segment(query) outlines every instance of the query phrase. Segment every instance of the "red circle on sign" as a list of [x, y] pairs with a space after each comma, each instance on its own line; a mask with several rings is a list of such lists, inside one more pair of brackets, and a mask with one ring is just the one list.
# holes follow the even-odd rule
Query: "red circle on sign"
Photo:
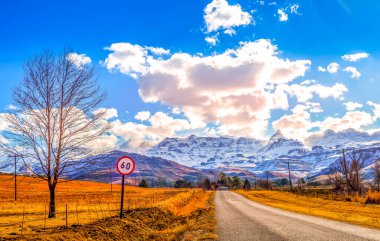
[[[123, 156], [119, 158], [116, 165], [118, 172], [123, 175], [128, 175], [132, 174], [135, 168], [135, 163], [133, 159], [131, 157], [127, 156]], [[131, 167], [130, 170], [126, 171], [122, 169], [124, 168], [120, 168], [120, 165], [119, 165], [121, 161], [126, 161], [131, 163]], [[126, 159], [128, 160], [125, 160]]]

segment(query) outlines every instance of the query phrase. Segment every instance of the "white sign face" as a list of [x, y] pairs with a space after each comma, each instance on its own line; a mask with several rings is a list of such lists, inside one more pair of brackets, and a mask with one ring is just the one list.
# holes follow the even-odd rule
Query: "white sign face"
[[124, 156], [120, 158], [117, 163], [117, 169], [119, 173], [123, 175], [127, 175], [132, 174], [135, 168], [135, 164], [134, 160], [130, 157], [126, 156]]

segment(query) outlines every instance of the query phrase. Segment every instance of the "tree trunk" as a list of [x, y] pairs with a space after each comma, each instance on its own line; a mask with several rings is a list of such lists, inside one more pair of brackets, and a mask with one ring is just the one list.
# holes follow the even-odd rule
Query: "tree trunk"
[[49, 213], [48, 218], [54, 218], [56, 217], [56, 213], [55, 198], [55, 185], [49, 185], [50, 196]]

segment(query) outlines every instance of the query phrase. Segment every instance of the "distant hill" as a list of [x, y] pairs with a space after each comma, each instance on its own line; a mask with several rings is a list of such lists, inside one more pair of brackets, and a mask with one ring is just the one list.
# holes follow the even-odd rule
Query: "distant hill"
[[90, 158], [80, 161], [77, 165], [73, 165], [67, 173], [66, 178], [78, 178], [84, 180], [95, 180], [103, 182], [110, 182], [112, 175], [112, 181], [115, 183], [121, 183], [121, 176], [117, 171], [115, 167], [117, 160], [122, 156], [129, 156], [133, 158], [136, 164], [136, 167], [133, 174], [126, 177], [126, 182], [134, 184], [143, 178], [157, 183], [159, 179], [163, 182], [171, 183], [178, 179], [184, 179], [188, 181], [195, 181], [207, 177], [213, 179], [215, 174], [214, 172], [206, 172], [200, 171], [194, 168], [181, 165], [175, 162], [157, 157], [150, 157], [134, 153], [130, 153], [121, 151], [113, 151], [111, 152], [94, 156]]

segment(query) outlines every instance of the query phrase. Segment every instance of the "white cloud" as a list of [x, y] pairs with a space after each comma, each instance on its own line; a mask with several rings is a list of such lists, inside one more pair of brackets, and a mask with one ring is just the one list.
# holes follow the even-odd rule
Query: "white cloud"
[[129, 73], [133, 77], [137, 77], [136, 73], [146, 72], [147, 66], [146, 68], [147, 56], [148, 54], [146, 49], [138, 45], [133, 45], [129, 43], [115, 43], [105, 49], [109, 50], [114, 52], [108, 56], [104, 62], [108, 69], [117, 69], [123, 73]]
[[294, 4], [289, 7], [290, 8], [290, 12], [293, 14], [299, 14], [298, 9], [299, 9], [299, 5], [298, 4]]
[[369, 56], [369, 54], [364, 52], [360, 52], [362, 53], [349, 54], [343, 55], [341, 58], [346, 61], [353, 62], [355, 62], [361, 59], [368, 58]]
[[173, 107], [171, 112], [174, 114], [181, 114], [182, 112], [181, 108], [177, 107]]
[[[162, 48], [152, 47], [143, 47], [139, 45], [134, 45], [130, 43], [115, 43], [108, 47], [104, 49], [112, 51], [114, 52], [108, 56], [104, 62], [108, 70], [109, 69], [117, 69], [123, 73], [128, 73], [131, 77], [136, 78], [139, 73], [144, 73], [148, 68], [149, 61], [154, 58], [154, 55], [158, 56], [162, 55], [166, 55], [171, 52]], [[157, 58], [161, 60], [161, 57]]]
[[330, 73], [337, 73], [337, 72], [339, 68], [339, 64], [334, 62], [332, 63], [331, 63], [325, 68], [320, 66], [318, 67], [318, 71], [322, 72], [326, 72], [326, 71]]
[[104, 119], [107, 120], [114, 118], [117, 118], [118, 117], [118, 113], [116, 109], [114, 108], [99, 108], [93, 112], [95, 113], [93, 114], [97, 114], [101, 112], [104, 112]]
[[356, 78], [356, 79], [360, 77], [361, 75], [361, 73], [354, 67], [346, 67], [343, 71], [351, 73], [351, 78]]
[[329, 73], [336, 73], [338, 71], [339, 65], [338, 63], [331, 63], [326, 67], [328, 68], [326, 68]]
[[[245, 136], [250, 135], [262, 136], [265, 132], [272, 109], [288, 108], [287, 94], [280, 85], [292, 82], [295, 78], [303, 76], [311, 64], [310, 60], [299, 60], [291, 61], [287, 59], [282, 59], [277, 56], [277, 47], [267, 40], [262, 39], [254, 42], [243, 42], [238, 48], [226, 50], [224, 53], [207, 56], [192, 55], [185, 53], [174, 53], [167, 59], [156, 58], [150, 55], [145, 55], [142, 61], [135, 60], [128, 55], [123, 59], [124, 50], [119, 48], [107, 48], [114, 50], [107, 58], [107, 67], [111, 70], [117, 70], [128, 75], [136, 74], [139, 87], [139, 94], [145, 102], [160, 102], [169, 106], [181, 108], [184, 114], [190, 121], [192, 128], [203, 128], [208, 123], [215, 123], [219, 125], [220, 134], [241, 135]], [[273, 85], [273, 89], [265, 89], [269, 85]], [[132, 48], [141, 49], [137, 45]]]
[[124, 123], [119, 120], [113, 121], [113, 127], [111, 132], [115, 135], [122, 137], [128, 144], [128, 148], [134, 148], [138, 147], [143, 143], [150, 143], [154, 144], [162, 140], [163, 138], [175, 136], [178, 131], [187, 130], [191, 130], [191, 126], [188, 120], [182, 119], [175, 119], [162, 112], [157, 112], [146, 120], [150, 123], [148, 124], [139, 124], [132, 122], [128, 122]]
[[3, 131], [7, 130], [9, 126], [9, 122], [6, 121], [7, 115], [10, 115], [6, 113], [0, 113], [0, 132]]
[[377, 104], [371, 101], [368, 101], [367, 104], [375, 109], [373, 111], [375, 117], [378, 118], [380, 118], [380, 104]]
[[281, 8], [277, 10], [277, 14], [279, 18], [279, 21], [284, 22], [288, 21], [289, 17], [289, 14], [299, 14], [298, 9], [299, 9], [299, 5], [297, 4], [292, 4], [294, 5], [289, 5], [283, 8]]
[[284, 21], [288, 21], [288, 16], [285, 12], [284, 9], [278, 9], [277, 14], [278, 12], [279, 20], [279, 21], [286, 22]]
[[342, 84], [338, 83], [337, 83], [330, 87], [318, 84], [306, 86], [304, 85], [294, 84], [287, 87], [286, 86], [286, 91], [291, 95], [296, 97], [299, 102], [306, 102], [314, 97], [314, 94], [318, 95], [320, 98], [325, 99], [331, 97], [335, 99], [342, 99], [345, 92], [349, 91], [348, 90], [346, 86]]
[[245, 25], [252, 23], [252, 16], [247, 12], [243, 11], [240, 5], [229, 5], [226, 0], [214, 0], [206, 6], [204, 10], [204, 20], [206, 24], [207, 32], [212, 32], [217, 31], [222, 29], [227, 30], [228, 33], [231, 34], [234, 27]]
[[214, 46], [219, 42], [218, 37], [218, 35], [214, 35], [212, 36], [207, 36], [205, 39], [206, 42], [213, 46]]
[[137, 120], [144, 121], [148, 120], [150, 118], [151, 114], [149, 111], [142, 111], [138, 112], [135, 116], [136, 121]]
[[71, 62], [77, 66], [77, 68], [81, 68], [85, 65], [90, 64], [92, 62], [90, 57], [89, 57], [84, 54], [80, 54], [73, 52], [74, 53], [70, 53], [67, 55], [67, 59]]
[[351, 111], [355, 110], [359, 108], [362, 108], [363, 106], [362, 104], [354, 102], [347, 102], [343, 104], [346, 106], [347, 111]]
[[307, 102], [306, 105], [309, 106], [311, 114], [312, 113], [322, 113], [323, 111], [322, 107], [321, 107], [320, 103], [312, 102]]
[[17, 107], [11, 104], [9, 104], [6, 108], [6, 110], [17, 110]]
[[308, 85], [317, 83], [317, 81], [315, 80], [306, 80], [302, 82], [301, 81], [300, 85]]
[[332, 117], [328, 117], [324, 120], [320, 122], [319, 123], [319, 127], [321, 131], [332, 130], [336, 131], [340, 131], [352, 128], [358, 130], [365, 126], [372, 124], [376, 121], [376, 118], [370, 114], [366, 112], [362, 111], [349, 111], [341, 118]]
[[151, 51], [151, 53], [158, 55], [166, 55], [170, 54], [170, 50], [165, 49], [161, 48], [153, 47], [146, 47], [147, 50]]
[[292, 109], [293, 114], [283, 116], [279, 119], [273, 122], [272, 123], [273, 128], [277, 130], [281, 130], [282, 133], [287, 137], [302, 140], [309, 135], [309, 130], [316, 125], [311, 121], [310, 117], [310, 113], [307, 111], [310, 109], [310, 105], [297, 105]]

